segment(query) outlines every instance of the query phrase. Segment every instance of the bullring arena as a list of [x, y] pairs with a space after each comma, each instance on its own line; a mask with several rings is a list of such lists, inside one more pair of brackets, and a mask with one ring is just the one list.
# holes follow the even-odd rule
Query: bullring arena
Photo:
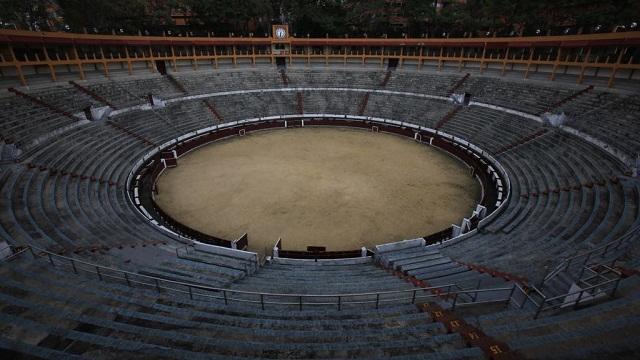
[[638, 32], [536, 37], [360, 39], [294, 37], [282, 24], [277, 37], [173, 37], [97, 35], [0, 30], [0, 82], [7, 90], [0, 93], [0, 236], [2, 240], [0, 270], [0, 353], [3, 358], [90, 359], [139, 358], [184, 359], [531, 359], [638, 358], [640, 186], [637, 157], [640, 150]]
[[437, 232], [464, 218], [480, 198], [479, 187], [463, 164], [443, 153], [409, 140], [386, 134], [340, 129], [306, 128], [254, 134], [228, 140], [221, 144], [214, 143], [180, 159], [180, 166], [166, 171], [159, 180], [156, 201], [161, 208], [176, 220], [197, 230], [225, 238], [234, 238], [245, 232], [253, 234], [248, 249], [268, 254], [278, 238], [282, 238], [289, 250], [306, 250], [307, 246], [321, 245], [332, 251], [352, 250], [384, 243], [391, 239], [397, 241], [418, 237]]

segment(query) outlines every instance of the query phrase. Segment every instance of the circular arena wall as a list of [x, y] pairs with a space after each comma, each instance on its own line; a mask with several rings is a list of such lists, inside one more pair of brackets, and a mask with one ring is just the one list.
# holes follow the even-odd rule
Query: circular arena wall
[[480, 199], [480, 187], [464, 164], [446, 153], [404, 137], [358, 129], [308, 126], [279, 130], [268, 130], [217, 141], [181, 157], [177, 167], [168, 169], [158, 178], [155, 199], [158, 206], [177, 221], [201, 232], [225, 238], [235, 238], [246, 232], [251, 234], [250, 251], [268, 253], [277, 239], [281, 237], [288, 250], [304, 251], [309, 246], [322, 246], [331, 251], [345, 251], [395, 241], [420, 237], [459, 223], [469, 214]]
[[[487, 222], [501, 211], [509, 192], [509, 183], [504, 170], [493, 158], [476, 146], [466, 141], [435, 130], [397, 121], [358, 116], [307, 114], [265, 117], [234, 122], [203, 129], [180, 137], [158, 147], [146, 156], [135, 166], [130, 178], [130, 196], [141, 214], [163, 231], [168, 233], [180, 240], [189, 240], [238, 249], [247, 249], [251, 234], [237, 238], [228, 236], [224, 237], [202, 228], [190, 226], [176, 218], [156, 203], [157, 183], [158, 178], [167, 168], [177, 164], [177, 158], [218, 140], [245, 135], [254, 131], [303, 127], [337, 127], [389, 133], [410, 138], [419, 143], [434, 147], [443, 151], [463, 162], [469, 168], [465, 176], [472, 174], [479, 182], [481, 186], [479, 199], [476, 206], [472, 206], [457, 225], [446, 224], [443, 229], [417, 234], [407, 234], [411, 237], [424, 238], [427, 243], [440, 242], [451, 239], [461, 239], [475, 232], [478, 227]], [[381, 239], [373, 242], [382, 243], [399, 240], [404, 234], [397, 234], [386, 241]], [[266, 247], [262, 244], [249, 247], [253, 250], [262, 250]], [[326, 245], [315, 241], [304, 245]], [[292, 247], [303, 248], [294, 243]], [[358, 248], [358, 244], [354, 244], [351, 248]], [[272, 244], [278, 239], [273, 237]], [[336, 249], [344, 250], [345, 246]]]

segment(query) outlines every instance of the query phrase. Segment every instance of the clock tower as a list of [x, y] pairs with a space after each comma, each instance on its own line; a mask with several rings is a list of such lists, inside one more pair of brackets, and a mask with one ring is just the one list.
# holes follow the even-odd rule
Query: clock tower
[[273, 25], [272, 28], [272, 37], [274, 41], [287, 41], [289, 37], [289, 34], [288, 25], [284, 25], [280, 24], [282, 25]]
[[285, 60], [284, 56], [289, 55], [291, 46], [290, 43], [290, 37], [288, 25], [282, 24], [272, 25], [272, 29], [271, 46], [272, 54], [281, 62]]

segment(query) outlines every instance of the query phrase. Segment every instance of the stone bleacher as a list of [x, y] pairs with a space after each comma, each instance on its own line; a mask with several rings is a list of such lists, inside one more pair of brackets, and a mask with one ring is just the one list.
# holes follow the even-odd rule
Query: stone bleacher
[[571, 86], [563, 84], [544, 84], [534, 81], [519, 81], [501, 80], [497, 78], [471, 76], [465, 82], [456, 92], [461, 93], [466, 92], [472, 94], [472, 101], [484, 102], [533, 114], [540, 114], [546, 111], [552, 105], [568, 97], [580, 89], [579, 87]]
[[57, 84], [54, 86], [49, 86], [33, 89], [27, 92], [28, 93], [58, 108], [73, 114], [83, 111], [83, 109], [96, 105], [100, 105], [101, 104], [86, 94], [79, 91], [70, 84]]
[[[203, 358], [212, 359], [263, 358], [349, 358], [448, 359], [475, 359], [483, 357], [479, 348], [467, 348], [459, 334], [448, 334], [442, 324], [430, 324], [427, 317], [411, 305], [392, 305], [379, 310], [347, 309], [336, 311], [305, 309], [298, 311], [286, 311], [270, 306], [264, 310], [251, 306], [234, 304], [228, 305], [148, 290], [132, 289], [125, 284], [106, 282], [97, 283], [92, 277], [74, 275], [50, 265], [43, 259], [38, 261], [29, 260], [2, 264], [0, 270], [7, 281], [3, 282], [0, 301], [2, 323], [9, 324], [0, 337], [0, 346], [6, 354], [29, 354], [47, 358], [76, 356], [93, 357], [99, 354], [128, 357], [134, 351], [138, 356], [183, 359]], [[336, 280], [312, 271], [317, 279]], [[381, 274], [374, 274], [369, 283], [375, 284]]]
[[176, 89], [170, 81], [166, 77], [158, 75], [151, 75], [141, 76], [137, 75], [134, 79], [124, 79], [105, 81], [76, 81], [76, 83], [82, 86], [105, 99], [118, 108], [122, 108], [148, 102], [148, 95], [152, 94], [160, 97], [166, 99], [182, 96], [183, 94], [180, 90]]
[[[348, 265], [273, 261], [254, 271], [238, 259], [192, 250], [174, 252], [184, 244], [158, 231], [136, 212], [124, 187], [131, 167], [153, 146], [220, 121], [201, 99], [173, 102], [163, 108], [131, 110], [99, 122], [78, 122], [9, 92], [0, 96], [0, 136], [28, 151], [19, 163], [0, 164], [0, 238], [13, 245], [28, 244], [92, 262], [162, 279], [250, 292], [325, 294], [411, 290], [414, 286], [369, 262]], [[479, 347], [467, 346], [464, 339], [410, 304], [388, 303], [376, 310], [366, 306], [304, 308], [232, 304], [190, 299], [188, 295], [137, 288], [51, 266], [45, 258], [33, 259], [25, 253], [14, 261], [0, 263], [0, 316], [5, 327], [0, 335], [1, 354], [13, 357], [23, 355], [48, 358], [123, 356], [135, 351], [143, 357], [188, 358], [346, 358], [451, 359], [484, 357]], [[513, 192], [503, 214], [464, 241], [379, 255], [387, 267], [435, 286], [453, 282], [466, 289], [480, 286], [512, 286], [513, 282], [471, 269], [465, 262], [526, 278], [535, 285], [564, 257], [608, 243], [640, 225], [640, 182], [627, 176], [627, 167], [598, 147], [571, 134], [516, 115], [477, 106], [462, 107], [439, 130], [468, 140], [495, 156], [508, 172]], [[460, 311], [465, 320], [531, 358], [607, 356], [638, 350], [633, 338], [637, 335], [638, 290], [636, 277], [624, 279], [615, 300], [534, 320], [530, 311], [511, 308], [490, 309], [479, 315]], [[279, 72], [268, 67], [173, 74], [190, 95], [238, 90], [296, 87], [337, 87], [377, 89], [385, 78], [385, 72], [338, 69], [288, 69], [286, 86]], [[604, 92], [598, 89], [584, 93], [554, 110], [568, 113], [572, 126], [632, 155], [638, 152], [638, 103], [628, 94]], [[305, 113], [357, 114], [365, 91], [321, 91], [248, 93], [206, 98], [226, 122], [262, 116], [298, 113], [299, 95], [303, 100]], [[471, 75], [456, 92], [470, 91], [476, 100], [536, 114], [576, 92], [579, 87], [525, 81], [517, 82]], [[364, 115], [393, 119], [433, 128], [455, 105], [442, 100], [370, 92]], [[169, 79], [156, 75], [105, 81], [78, 82], [120, 108], [147, 103], [148, 92], [164, 100], [186, 96]], [[445, 96], [463, 75], [398, 70], [390, 74], [384, 89]], [[24, 90], [29, 94], [65, 111], [76, 112], [97, 101], [67, 84]], [[439, 305], [451, 305], [450, 299], [434, 299]], [[632, 267], [639, 262], [630, 257], [624, 265]], [[521, 140], [538, 133], [530, 142]]]
[[597, 91], [588, 93], [567, 104], [557, 111], [566, 112], [569, 118], [569, 125], [609, 144], [622, 151], [630, 157], [635, 158], [640, 152], [639, 126], [638, 115], [640, 111], [640, 102], [637, 95], [619, 94]]
[[23, 151], [30, 151], [40, 146], [43, 138], [64, 130], [78, 124], [82, 119], [71, 116], [67, 116], [56, 112], [46, 107], [35, 104], [29, 99], [8, 93], [0, 97], [0, 136], [5, 143], [14, 144]]

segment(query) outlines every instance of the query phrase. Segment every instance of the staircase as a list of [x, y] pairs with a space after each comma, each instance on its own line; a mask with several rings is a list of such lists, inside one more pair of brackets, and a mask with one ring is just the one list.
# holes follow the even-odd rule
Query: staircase
[[498, 155], [522, 145], [526, 143], [530, 142], [547, 133], [549, 129], [541, 129], [533, 133], [523, 137], [517, 140], [510, 144], [504, 146], [498, 149], [493, 155]]
[[212, 104], [207, 100], [202, 100], [203, 102], [209, 110], [215, 117], [218, 121], [219, 123], [223, 123], [224, 122], [224, 118], [223, 117], [217, 110], [213, 104]]
[[[366, 110], [368, 103], [370, 95], [370, 92], [367, 92], [363, 97], [358, 107], [358, 114], [359, 116], [363, 116]], [[391, 69], [386, 71], [384, 79], [378, 84], [378, 88], [382, 89], [386, 87], [386, 86], [390, 80], [392, 73]]]
[[384, 79], [383, 80], [379, 85], [380, 88], [385, 88], [388, 83], [390, 79], [392, 74], [391, 70], [388, 70], [385, 75]]
[[75, 87], [75, 88], [89, 96], [95, 100], [110, 107], [114, 109], [118, 108], [104, 98], [93, 91], [87, 88], [82, 86], [74, 81], [69, 81], [69, 83]]
[[435, 127], [436, 130], [441, 128], [458, 113], [462, 108], [461, 106], [456, 106], [456, 107], [443, 116], [436, 124]]
[[524, 287], [527, 287], [528, 281], [526, 277], [515, 275], [495, 269], [482, 265], [464, 262], [460, 261], [455, 261], [459, 264], [465, 266], [474, 271], [484, 274], [489, 274], [490, 276], [504, 279], [506, 281], [510, 281], [515, 282], [519, 284]]
[[187, 94], [188, 92], [184, 87], [182, 83], [176, 79], [173, 75], [169, 74], [166, 74], [165, 76], [174, 87], [175, 88], [179, 91], [184, 94]]
[[466, 73], [466, 75], [457, 81], [455, 85], [450, 89], [447, 92], [447, 96], [449, 96], [451, 95], [458, 89], [463, 85], [470, 76], [470, 73]]
[[509, 279], [495, 275], [488, 271], [482, 272], [474, 270], [467, 266], [455, 261], [443, 254], [436, 247], [412, 246], [407, 248], [377, 252], [376, 261], [382, 266], [393, 272], [398, 276], [411, 282], [414, 286], [425, 287], [445, 287], [436, 289], [432, 292], [448, 302], [441, 302], [440, 306], [453, 307], [460, 304], [498, 300], [508, 297], [508, 291], [465, 293], [458, 297], [451, 304], [452, 296], [447, 292], [495, 288], [512, 288], [515, 283], [515, 276]]
[[62, 176], [69, 176], [72, 178], [78, 178], [81, 180], [88, 180], [91, 182], [97, 182], [101, 184], [107, 183], [111, 186], [115, 186], [119, 185], [116, 180], [107, 179], [101, 178], [97, 178], [93, 175], [89, 175], [81, 174], [63, 169], [56, 168], [50, 167], [46, 165], [40, 164], [36, 164], [32, 162], [25, 164], [29, 170], [36, 169], [39, 171], [49, 171], [50, 176], [53, 176], [59, 174]]
[[576, 308], [590, 304], [605, 299], [614, 297], [618, 288], [619, 282], [624, 278], [623, 274], [616, 269], [604, 264], [585, 266], [577, 278], [573, 277], [569, 272], [563, 271], [546, 280], [540, 289], [544, 297], [543, 304], [537, 310], [536, 317], [543, 311], [558, 311], [567, 308]]
[[141, 142], [146, 145], [152, 146], [156, 146], [158, 145], [143, 136], [140, 135], [132, 131], [127, 128], [122, 126], [114, 121], [108, 120], [106, 123], [111, 126], [120, 131], [135, 138]]
[[297, 110], [299, 114], [303, 114], [304, 112], [304, 98], [302, 92], [298, 92], [296, 93], [297, 99]]
[[417, 306], [421, 311], [430, 315], [433, 320], [441, 323], [446, 327], [449, 332], [460, 334], [468, 345], [477, 347], [481, 349], [487, 359], [498, 359], [502, 360], [515, 359], [523, 359], [522, 355], [515, 351], [511, 350], [508, 344], [486, 334], [478, 327], [470, 324], [452, 311], [445, 309], [434, 303], [424, 303]]
[[13, 93], [17, 96], [22, 97], [31, 101], [36, 104], [46, 108], [54, 112], [65, 116], [71, 119], [76, 120], [80, 120], [75, 117], [70, 113], [48, 103], [47, 103], [40, 99], [29, 94], [24, 93], [12, 87], [7, 90]]
[[547, 112], [550, 112], [555, 109], [568, 102], [573, 100], [582, 95], [585, 94], [590, 91], [594, 88], [593, 85], [589, 85], [589, 86], [563, 99], [557, 102], [550, 106], [542, 112], [539, 115], [543, 114]]
[[289, 85], [289, 79], [284, 69], [281, 69], [280, 71], [281, 79], [283, 84], [288, 87]]
[[358, 109], [358, 115], [362, 116], [365, 112], [369, 99], [370, 94], [368, 91], [363, 97], [363, 98], [360, 103]]

